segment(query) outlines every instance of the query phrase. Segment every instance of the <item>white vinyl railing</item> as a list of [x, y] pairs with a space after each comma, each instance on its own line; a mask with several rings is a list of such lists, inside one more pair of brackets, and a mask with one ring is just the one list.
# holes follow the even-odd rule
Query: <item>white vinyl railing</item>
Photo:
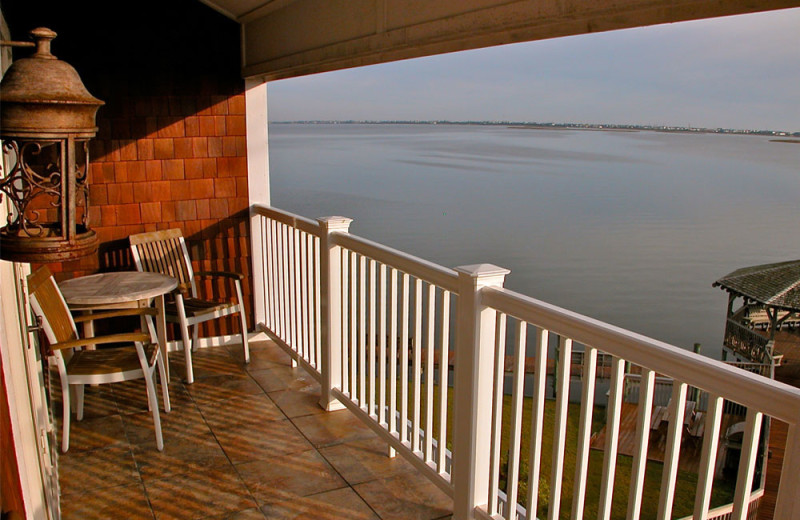
[[[800, 466], [800, 390], [502, 288], [507, 270], [488, 265], [466, 266], [451, 270], [347, 233], [351, 220], [336, 216], [312, 221], [267, 206], [252, 206], [255, 309], [259, 326], [322, 383], [321, 405], [327, 409], [347, 407], [387, 441], [390, 455], [401, 454], [454, 499], [454, 518], [508, 519], [544, 517], [543, 498], [547, 498], [546, 517], [582, 519], [589, 485], [588, 473], [598, 356], [610, 361], [605, 440], [597, 512], [599, 520], [611, 518], [627, 364], [639, 366], [635, 444], [627, 495], [626, 518], [635, 519], [641, 515], [656, 375], [672, 378], [667, 416], [682, 419], [691, 393], [708, 393], [693, 513], [695, 519], [716, 517], [710, 510], [725, 403], [732, 402], [745, 408], [746, 415], [733, 501], [725, 518], [745, 520], [748, 516], [765, 415], [789, 424], [784, 469]], [[685, 423], [671, 419], [666, 433], [657, 518], [672, 518]], [[574, 345], [581, 345], [581, 396], [575, 449], [567, 447], [570, 375]], [[783, 471], [774, 518], [800, 519], [800, 471]], [[545, 401], [549, 357], [555, 360], [555, 406], [551, 453], [544, 453]], [[575, 452], [574, 473], [566, 475], [565, 453]], [[540, 477], [549, 484], [548, 497], [538, 497]], [[565, 482], [573, 491], [568, 503], [560, 503]], [[510, 374], [505, 370], [505, 355], [514, 353]], [[549, 458], [550, 474], [542, 475], [542, 459]], [[531, 388], [525, 363], [533, 357]]]

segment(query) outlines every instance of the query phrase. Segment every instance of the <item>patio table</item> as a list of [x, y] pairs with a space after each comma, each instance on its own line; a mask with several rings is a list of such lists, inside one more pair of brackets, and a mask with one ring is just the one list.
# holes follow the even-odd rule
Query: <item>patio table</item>
[[[162, 352], [167, 376], [169, 380], [169, 365], [167, 353], [166, 327], [164, 295], [177, 288], [177, 280], [172, 277], [155, 273], [131, 271], [103, 273], [76, 278], [62, 282], [58, 285], [70, 310], [90, 312], [96, 310], [130, 308], [150, 306], [152, 300], [155, 299], [157, 312], [156, 331], [158, 345]], [[88, 337], [94, 334], [92, 322], [87, 322], [84, 326], [84, 335]]]

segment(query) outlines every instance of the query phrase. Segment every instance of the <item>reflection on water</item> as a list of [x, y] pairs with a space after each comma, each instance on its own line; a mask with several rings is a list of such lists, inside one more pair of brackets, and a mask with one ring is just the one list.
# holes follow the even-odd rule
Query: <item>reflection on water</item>
[[727, 294], [710, 286], [713, 281], [738, 267], [800, 258], [795, 231], [800, 220], [800, 145], [777, 144], [764, 137], [731, 135], [517, 129], [495, 126], [411, 125], [271, 125], [270, 130], [272, 204], [306, 216], [342, 215], [354, 218], [351, 232], [450, 267], [475, 263], [492, 263], [511, 269], [506, 287], [687, 349], [699, 341], [705, 354], [719, 357]]

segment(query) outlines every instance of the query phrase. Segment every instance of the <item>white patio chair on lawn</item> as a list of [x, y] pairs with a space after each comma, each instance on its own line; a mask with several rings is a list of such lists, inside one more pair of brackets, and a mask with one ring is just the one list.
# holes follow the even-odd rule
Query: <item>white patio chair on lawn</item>
[[[161, 351], [148, 334], [135, 332], [87, 338], [79, 338], [75, 323], [122, 316], [155, 316], [155, 309], [143, 308], [109, 311], [73, 318], [59, 289], [47, 267], [43, 267], [28, 276], [28, 287], [32, 309], [41, 318], [43, 329], [47, 337], [57, 365], [61, 381], [63, 410], [62, 441], [62, 452], [68, 452], [71, 409], [70, 387], [74, 387], [76, 400], [75, 404], [77, 420], [83, 420], [84, 398], [84, 385], [112, 383], [144, 378], [148, 403], [152, 413], [155, 431], [157, 450], [163, 450], [163, 442], [156, 391], [154, 381], [154, 373], [157, 366], [161, 379], [165, 411], [169, 413], [170, 407], [165, 368], [162, 361]], [[78, 348], [120, 343], [133, 343], [134, 347], [117, 347], [92, 350]]]
[[[222, 271], [194, 272], [185, 242], [180, 229], [175, 229], [137, 234], [129, 236], [131, 250], [137, 270], [160, 273], [174, 277], [178, 280], [178, 288], [174, 294], [174, 300], [166, 302], [166, 317], [167, 321], [179, 324], [185, 357], [187, 383], [192, 383], [194, 379], [192, 365], [192, 350], [197, 348], [199, 331], [198, 324], [211, 320], [235, 314], [239, 315], [241, 327], [241, 340], [246, 364], [250, 360], [245, 312], [241, 286], [242, 274]], [[223, 278], [233, 282], [236, 297], [231, 301], [221, 301], [199, 298], [195, 277]], [[194, 328], [190, 341], [189, 329], [190, 325]]]

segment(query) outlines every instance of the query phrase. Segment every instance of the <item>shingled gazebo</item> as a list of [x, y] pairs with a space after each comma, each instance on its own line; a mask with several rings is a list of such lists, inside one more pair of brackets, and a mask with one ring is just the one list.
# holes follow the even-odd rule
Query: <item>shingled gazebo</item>
[[[778, 332], [784, 328], [791, 328], [800, 325], [800, 260], [790, 261], [742, 268], [732, 272], [714, 282], [713, 287], [720, 287], [729, 293], [729, 297], [724, 345], [735, 353], [744, 357], [753, 362], [771, 364], [778, 353], [774, 351], [774, 341]], [[736, 298], [743, 298], [741, 307], [735, 308]]]

